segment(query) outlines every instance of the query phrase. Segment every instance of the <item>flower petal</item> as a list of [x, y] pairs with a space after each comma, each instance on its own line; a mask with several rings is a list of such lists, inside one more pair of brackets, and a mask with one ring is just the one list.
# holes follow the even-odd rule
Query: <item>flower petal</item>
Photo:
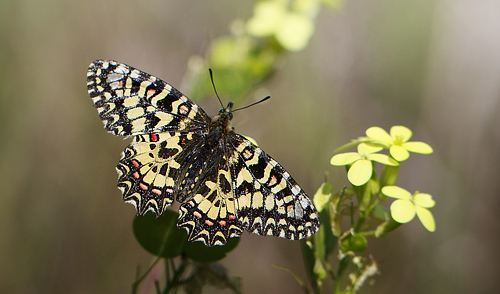
[[358, 145], [357, 149], [359, 154], [368, 154], [377, 152], [383, 150], [383, 147], [378, 146], [370, 145], [363, 143], [362, 143]]
[[347, 152], [349, 153], [344, 153], [338, 154], [332, 157], [330, 162], [332, 165], [339, 166], [350, 164], [356, 161], [357, 160], [361, 159], [361, 157], [358, 153], [354, 152]]
[[422, 207], [429, 208], [434, 207], [435, 203], [435, 201], [433, 200], [431, 195], [426, 193], [418, 193], [418, 194], [414, 196], [413, 200], [415, 204]]
[[429, 145], [423, 142], [405, 142], [407, 143], [403, 143], [401, 146], [409, 151], [422, 154], [431, 154], [433, 151], [432, 147]]
[[370, 128], [366, 130], [366, 135], [370, 138], [372, 139], [390, 143], [393, 141], [391, 136], [383, 129], [379, 127], [370, 127]]
[[370, 178], [372, 174], [373, 170], [372, 164], [371, 161], [363, 159], [359, 159], [361, 160], [356, 161], [351, 167], [348, 172], [348, 178], [351, 183], [356, 186], [360, 186], [366, 183]]
[[426, 229], [431, 232], [435, 232], [436, 226], [434, 218], [431, 212], [427, 209], [422, 207], [416, 206], [416, 212], [418, 217]]
[[406, 127], [402, 126], [393, 126], [390, 131], [390, 134], [393, 140], [398, 136], [402, 137], [402, 142], [407, 142], [412, 136], [412, 131]]
[[412, 194], [408, 191], [404, 189], [397, 186], [386, 186], [381, 189], [383, 194], [389, 197], [405, 200], [411, 200], [411, 198]]
[[410, 221], [414, 218], [415, 214], [415, 205], [413, 205], [410, 201], [404, 200], [397, 200], [392, 203], [390, 209], [391, 211], [391, 215], [394, 220], [400, 223], [406, 223]]
[[397, 166], [400, 164], [395, 160], [384, 154], [370, 154], [368, 157], [368, 159], [374, 161], [384, 164], [384, 165]]
[[394, 145], [393, 144], [390, 148], [390, 152], [391, 156], [395, 159], [400, 162], [405, 160], [408, 159], [409, 155], [409, 152], [404, 148], [400, 146]]

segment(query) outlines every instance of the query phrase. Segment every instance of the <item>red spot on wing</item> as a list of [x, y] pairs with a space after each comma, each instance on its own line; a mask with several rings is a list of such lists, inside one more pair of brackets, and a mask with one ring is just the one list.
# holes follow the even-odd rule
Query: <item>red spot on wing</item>
[[153, 190], [152, 188], [152, 192], [158, 195], [161, 195], [161, 191], [158, 189], [154, 188]]
[[222, 226], [226, 226], [226, 221], [222, 220], [218, 222], [220, 223], [219, 224]]
[[194, 216], [198, 218], [202, 218], [202, 216], [198, 211], [194, 211], [193, 214]]
[[206, 221], [205, 219], [205, 224], [210, 225], [208, 226], [213, 226], [214, 224], [214, 223], [207, 219]]
[[139, 177], [139, 173], [137, 172], [135, 172], [131, 175], [135, 178], [138, 179]]
[[148, 90], [146, 94], [148, 98], [152, 97], [155, 93], [156, 95], [156, 91], [155, 89], [151, 89], [149, 90]]
[[231, 221], [232, 220], [236, 219], [236, 216], [235, 215], [229, 214], [228, 217]]
[[139, 167], [139, 163], [135, 160], [133, 160], [131, 161], [135, 168], [136, 166], [136, 168]]
[[144, 190], [147, 190], [148, 188], [148, 186], [142, 183], [139, 183], [139, 187]]
[[156, 134], [150, 134], [150, 140], [153, 142], [157, 142], [158, 140], [158, 135]]

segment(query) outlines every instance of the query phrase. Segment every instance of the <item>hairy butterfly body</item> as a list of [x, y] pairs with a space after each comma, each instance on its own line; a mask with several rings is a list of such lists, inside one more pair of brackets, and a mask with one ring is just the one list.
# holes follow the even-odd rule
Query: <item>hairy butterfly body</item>
[[128, 137], [133, 135], [133, 141], [124, 151], [117, 167], [119, 177], [118, 186], [122, 193], [124, 201], [134, 205], [139, 215], [151, 211], [160, 216], [175, 199], [181, 203], [177, 226], [187, 229], [189, 241], [201, 240], [207, 246], [224, 245], [228, 238], [240, 236], [244, 230], [261, 235], [270, 235], [295, 240], [313, 235], [319, 228], [319, 216], [312, 202], [285, 169], [261, 149], [242, 136], [234, 132], [230, 125], [232, 102], [211, 119], [201, 108], [169, 84], [151, 75], [119, 62], [108, 60], [95, 60], [89, 67], [87, 75], [87, 88], [106, 130], [114, 135]]

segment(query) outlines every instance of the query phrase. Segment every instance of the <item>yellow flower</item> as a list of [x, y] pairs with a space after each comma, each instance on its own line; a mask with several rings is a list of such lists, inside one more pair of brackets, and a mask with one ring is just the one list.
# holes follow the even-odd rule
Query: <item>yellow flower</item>
[[433, 152], [433, 149], [427, 144], [423, 142], [407, 142], [412, 136], [412, 131], [404, 126], [393, 126], [390, 131], [390, 136], [386, 131], [379, 127], [371, 127], [366, 131], [366, 135], [371, 139], [377, 141], [374, 143], [380, 143], [390, 149], [390, 155], [395, 159], [400, 162], [408, 159], [409, 155], [409, 151], [417, 153], [425, 154], [429, 154]]
[[331, 164], [337, 166], [352, 164], [348, 172], [348, 178], [351, 183], [356, 186], [360, 186], [366, 183], [371, 178], [373, 170], [372, 163], [371, 161], [375, 161], [386, 165], [399, 166], [398, 162], [386, 155], [382, 154], [373, 154], [383, 149], [382, 147], [375, 147], [362, 143], [358, 145], [358, 152], [351, 152], [339, 154], [332, 157]]
[[387, 186], [382, 188], [382, 193], [389, 197], [399, 199], [392, 202], [390, 209], [392, 218], [399, 223], [406, 223], [412, 220], [416, 214], [426, 229], [431, 232], [434, 232], [436, 227], [434, 218], [431, 212], [426, 208], [432, 208], [435, 204], [435, 202], [430, 194], [415, 192], [413, 195], [405, 189], [395, 186]]

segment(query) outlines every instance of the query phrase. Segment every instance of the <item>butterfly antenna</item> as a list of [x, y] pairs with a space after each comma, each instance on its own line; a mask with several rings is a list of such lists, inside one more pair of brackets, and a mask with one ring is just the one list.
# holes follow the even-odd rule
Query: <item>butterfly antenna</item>
[[211, 82], [213, 86], [214, 91], [223, 109], [225, 108], [217, 92], [213, 79], [213, 74], [211, 68], [209, 68], [209, 70]]
[[248, 108], [255, 105], [263, 102], [271, 98], [269, 97], [271, 96], [268, 96], [264, 98], [259, 101], [253, 103], [244, 107], [236, 109], [237, 110], [232, 110], [232, 112], [238, 111], [244, 109]]

